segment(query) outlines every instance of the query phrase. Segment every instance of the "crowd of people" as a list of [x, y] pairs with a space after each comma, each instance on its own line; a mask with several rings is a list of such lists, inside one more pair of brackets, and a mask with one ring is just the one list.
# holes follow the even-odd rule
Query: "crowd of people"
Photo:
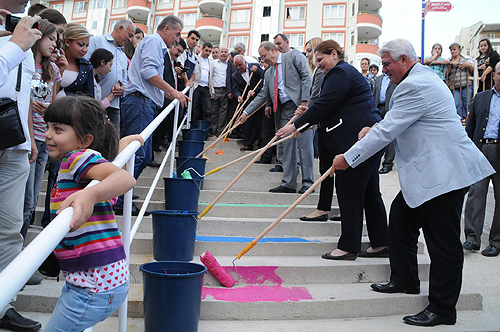
[[[172, 112], [145, 143], [138, 134], [175, 98], [185, 110], [188, 99], [181, 91], [187, 86], [194, 87], [192, 119], [210, 121], [209, 135], [219, 137], [232, 119], [241, 125], [231, 135], [242, 140], [244, 153], [264, 146], [275, 136], [294, 136], [262, 154], [257, 163], [276, 165], [269, 171], [284, 173], [279, 185], [268, 190], [273, 193], [305, 193], [314, 183], [314, 157], [319, 157], [320, 173], [332, 173], [321, 185], [317, 209], [299, 219], [307, 222], [340, 220], [342, 233], [336, 248], [321, 257], [331, 260], [354, 260], [358, 257], [389, 257], [392, 271], [389, 284], [372, 284], [375, 292], [419, 294], [420, 288], [416, 264], [416, 246], [420, 227], [424, 230], [431, 259], [429, 306], [421, 313], [403, 318], [407, 323], [417, 325], [455, 324], [463, 261], [463, 250], [479, 250], [489, 181], [497, 182], [497, 147], [500, 112], [500, 60], [487, 38], [480, 41], [478, 94], [473, 98], [474, 61], [461, 54], [460, 44], [450, 44], [451, 59], [442, 58], [442, 45], [434, 44], [431, 56], [419, 64], [413, 46], [406, 40], [394, 40], [381, 47], [382, 69], [365, 58], [360, 61], [361, 72], [344, 60], [344, 51], [336, 41], [316, 38], [307, 41], [304, 54], [290, 46], [286, 34], [277, 34], [272, 41], [263, 41], [258, 48], [259, 57], [247, 56], [244, 43], [235, 44], [233, 50], [207, 42], [200, 45], [200, 32], [191, 29], [182, 40], [183, 21], [173, 15], [165, 16], [152, 34], [145, 35], [130, 19], [118, 20], [110, 33], [94, 37], [80, 24], [68, 23], [61, 13], [36, 4], [12, 32], [0, 31], [0, 96], [16, 100], [25, 142], [0, 149], [0, 272], [21, 252], [28, 227], [32, 224], [45, 170], [49, 172], [43, 226], [47, 225], [57, 212], [70, 205], [76, 208], [69, 235], [54, 249], [67, 283], [48, 325], [48, 330], [80, 331], [108, 317], [122, 303], [128, 290], [128, 273], [122, 242], [113, 216], [123, 214], [123, 193], [133, 186], [145, 167], [157, 166], [152, 153], [170, 144], [173, 124], [177, 121]], [[401, 189], [392, 206], [388, 228], [386, 210], [380, 193], [379, 174], [390, 173], [397, 158]], [[42, 324], [24, 317], [9, 306], [0, 310], [0, 328], [37, 332]], [[109, 163], [131, 140], [141, 140], [141, 148], [136, 152], [133, 177]], [[482, 253], [487, 257], [500, 254], [500, 212], [496, 207], [489, 245]], [[25, 1], [0, 0], [1, 26], [7, 15], [24, 12]], [[460, 244], [460, 215], [465, 193], [470, 185], [465, 218], [466, 243]], [[101, 284], [107, 275], [95, 271], [118, 267], [121, 277], [112, 285]], [[364, 215], [371, 247], [362, 252], [361, 239]], [[341, 214], [329, 216], [335, 187]], [[89, 299], [78, 316], [71, 310], [82, 295]], [[114, 297], [109, 315], [99, 312], [108, 295]], [[82, 190], [93, 178], [102, 181], [90, 191]], [[97, 232], [103, 240], [98, 250], [92, 240]], [[27, 284], [38, 284], [43, 280], [35, 274]], [[75, 237], [82, 249], [74, 255]], [[139, 210], [134, 204], [131, 212], [136, 216]]]

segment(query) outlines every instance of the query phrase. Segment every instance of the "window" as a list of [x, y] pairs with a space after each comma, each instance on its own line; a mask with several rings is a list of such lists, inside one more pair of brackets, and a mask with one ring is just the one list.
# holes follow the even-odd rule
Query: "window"
[[113, 8], [122, 8], [126, 7], [126, 1], [124, 0], [113, 0]]
[[304, 46], [304, 34], [286, 34], [284, 35], [288, 38], [290, 47], [303, 48]]
[[76, 13], [85, 12], [87, 9], [87, 2], [85, 1], [78, 1], [80, 2], [75, 2], [74, 8], [74, 12]]
[[158, 3], [161, 4], [166, 4], [171, 2], [173, 0], [158, 0]]
[[297, 6], [295, 7], [290, 7], [286, 8], [286, 18], [287, 20], [292, 19], [305, 19], [305, 7], [303, 6]]
[[92, 28], [93, 30], [97, 29], [98, 23], [98, 21], [93, 21], [92, 24]]
[[179, 17], [183, 22], [184, 26], [188, 26], [195, 25], [196, 21], [196, 13], [188, 13], [186, 14], [180, 14]]
[[107, 0], [94, 0], [92, 9], [108, 8], [107, 4]]
[[240, 42], [245, 43], [243, 44], [248, 45], [248, 36], [231, 36], [229, 39], [229, 47], [227, 48], [231, 49], [235, 46], [234, 45]]
[[355, 3], [352, 3], [351, 16], [354, 17], [356, 13], [355, 7]]
[[155, 18], [155, 22], [154, 29], [156, 29], [163, 18], [167, 17], [165, 16], [156, 16]]
[[495, 39], [495, 32], [488, 32], [487, 34], [487, 38], [490, 39]]
[[269, 41], [269, 34], [261, 34], [261, 42], [265, 41]]
[[331, 39], [335, 41], [342, 47], [344, 47], [344, 33], [324, 33], [323, 36], [323, 40], [326, 40]]
[[109, 23], [109, 27], [108, 31], [110, 32], [113, 31], [114, 27], [116, 24], [118, 20], [111, 20]]
[[245, 23], [250, 22], [250, 9], [247, 9], [243, 10], [234, 10], [232, 11], [231, 20], [232, 23]]
[[63, 10], [63, 4], [51, 4], [49, 8], [54, 9], [60, 12], [61, 14]]
[[351, 38], [351, 44], [349, 45], [354, 46], [355, 44], [355, 38], [354, 31], [351, 31], [351, 36], [350, 40]]
[[271, 15], [271, 6], [264, 6], [263, 9], [263, 17], [270, 17]]
[[324, 19], [343, 18], [345, 17], [345, 5], [325, 5], [324, 8]]

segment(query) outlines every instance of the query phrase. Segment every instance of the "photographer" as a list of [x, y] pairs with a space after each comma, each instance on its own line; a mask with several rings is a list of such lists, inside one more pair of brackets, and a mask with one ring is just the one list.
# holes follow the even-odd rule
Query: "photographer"
[[[17, 101], [17, 110], [21, 123], [25, 141], [19, 144], [11, 146], [3, 146], [12, 137], [5, 137], [5, 132], [0, 131], [0, 141], [3, 147], [0, 151], [0, 248], [0, 272], [22, 251], [23, 239], [20, 233], [23, 222], [23, 201], [27, 179], [29, 172], [29, 163], [36, 159], [37, 153], [33, 138], [33, 132], [28, 129], [33, 127], [29, 110], [30, 98], [30, 86], [32, 77], [35, 72], [34, 58], [30, 48], [42, 36], [41, 32], [32, 27], [40, 20], [39, 16], [21, 18], [12, 32], [4, 31], [7, 15], [14, 13], [23, 13], [27, 2], [0, 0], [0, 98], [2, 98], [2, 105], [7, 105], [11, 101]], [[41, 327], [40, 323], [24, 317], [17, 313], [11, 305], [0, 309], [0, 328], [15, 331], [38, 331]], [[18, 77], [20, 77], [20, 91], [16, 92]]]

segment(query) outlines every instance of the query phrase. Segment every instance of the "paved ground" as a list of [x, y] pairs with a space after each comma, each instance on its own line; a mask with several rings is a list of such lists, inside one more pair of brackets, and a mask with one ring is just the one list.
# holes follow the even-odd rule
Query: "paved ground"
[[[312, 332], [333, 331], [337, 332], [366, 331], [374, 332], [401, 331], [485, 331], [500, 331], [500, 256], [492, 258], [482, 256], [479, 252], [465, 252], [465, 258], [463, 287], [479, 292], [483, 298], [483, 310], [475, 311], [459, 311], [457, 324], [453, 326], [440, 326], [432, 328], [413, 327], [403, 323], [400, 316], [394, 316], [370, 318], [370, 308], [366, 308], [366, 319], [322, 320], [298, 321], [294, 320], [286, 321], [253, 321], [249, 322], [239, 321], [222, 322], [218, 321], [200, 321], [199, 332], [249, 331], [276, 332], [297, 332], [302, 331]], [[399, 190], [396, 170], [387, 174], [381, 176], [381, 187], [384, 200], [388, 210], [392, 200]], [[493, 204], [492, 196], [489, 194], [485, 229], [486, 233], [483, 237], [482, 250], [488, 245], [487, 236], [491, 223]], [[117, 331], [117, 318], [113, 317], [98, 325], [94, 331], [103, 332]], [[143, 319], [128, 319], [128, 331], [143, 331]], [[46, 323], [51, 315], [48, 314], [36, 314], [30, 313], [29, 317]]]

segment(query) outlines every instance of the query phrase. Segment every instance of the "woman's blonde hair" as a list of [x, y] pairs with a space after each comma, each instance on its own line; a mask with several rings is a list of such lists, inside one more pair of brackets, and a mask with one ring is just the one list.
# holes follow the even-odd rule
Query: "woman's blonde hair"
[[313, 73], [316, 67], [316, 60], [315, 49], [323, 40], [320, 38], [318, 36], [307, 41], [306, 46], [309, 44], [311, 46], [312, 54], [313, 54], [312, 59], [312, 63], [308, 63], [311, 73]]
[[85, 27], [80, 24], [76, 23], [69, 23], [67, 26], [63, 35], [64, 40], [67, 41], [71, 41], [84, 38], [90, 38], [90, 34]]

